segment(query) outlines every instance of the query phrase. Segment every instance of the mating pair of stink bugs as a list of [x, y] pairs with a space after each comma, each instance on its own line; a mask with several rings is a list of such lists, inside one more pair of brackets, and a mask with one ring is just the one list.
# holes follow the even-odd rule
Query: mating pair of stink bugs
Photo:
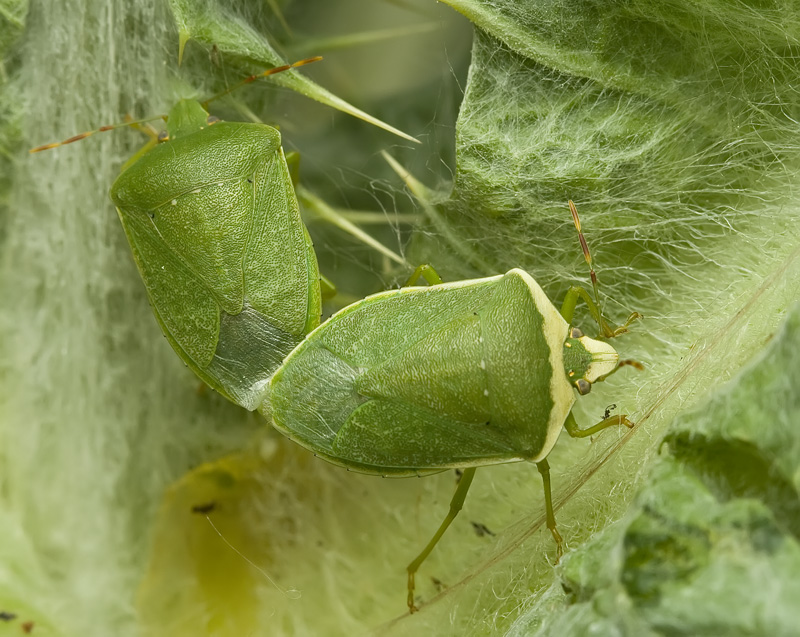
[[[605, 340], [620, 334], [640, 315], [634, 312], [623, 326], [612, 329], [602, 313], [591, 258], [573, 202], [569, 206], [592, 277], [594, 299], [581, 287], [571, 287], [559, 312], [532, 277], [518, 268], [499, 276], [443, 284], [429, 266], [419, 268], [406, 287], [373, 295], [345, 308], [320, 325], [320, 277], [313, 246], [301, 218], [277, 129], [263, 124], [217, 122], [198, 101], [183, 100], [170, 110], [160, 142], [134, 157], [110, 189], [161, 330], [180, 357], [206, 383], [237, 404], [262, 413], [278, 430], [324, 459], [353, 470], [385, 476], [418, 476], [456, 468], [464, 470], [447, 516], [427, 546], [408, 566], [408, 607], [414, 611], [414, 575], [459, 511], [478, 466], [518, 461], [535, 462], [544, 483], [547, 525], [561, 550], [562, 540], [555, 525], [547, 458], [563, 426], [573, 437], [586, 437], [613, 425], [633, 426], [625, 415], [611, 416], [588, 428], [580, 429], [571, 411], [576, 399], [626, 363], [606, 341], [589, 338], [571, 324], [578, 299], [585, 301]], [[268, 75], [313, 61], [305, 60], [262, 73]], [[429, 286], [411, 286], [423, 275]], [[66, 141], [78, 141], [96, 130]]]

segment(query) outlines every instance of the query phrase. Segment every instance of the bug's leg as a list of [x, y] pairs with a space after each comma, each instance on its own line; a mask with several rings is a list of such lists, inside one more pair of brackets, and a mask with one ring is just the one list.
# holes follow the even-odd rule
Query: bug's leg
[[546, 514], [546, 526], [550, 531], [557, 545], [557, 562], [563, 554], [563, 539], [556, 528], [556, 524], [552, 501], [550, 473], [549, 463], [544, 459], [535, 464], [542, 477], [545, 498]]
[[429, 285], [436, 285], [444, 283], [441, 278], [433, 267], [428, 264], [419, 265], [412, 274], [404, 287], [414, 286], [421, 277], [424, 278]]
[[606, 338], [610, 338], [618, 336], [628, 331], [628, 327], [634, 321], [643, 317], [637, 312], [633, 312], [622, 326], [612, 328], [608, 322], [602, 314], [600, 309], [584, 288], [577, 286], [572, 286], [565, 296], [560, 313], [567, 322], [571, 325], [578, 299], [582, 299], [586, 303], [591, 315], [597, 323], [600, 329], [600, 335]]
[[124, 171], [135, 163], [155, 146], [158, 142], [158, 140], [152, 137], [150, 140], [132, 155], [123, 165], [120, 170], [120, 173], [125, 172]]
[[626, 415], [615, 415], [605, 419], [594, 425], [583, 429], [579, 427], [571, 411], [568, 415], [564, 425], [567, 432], [571, 437], [582, 438], [590, 436], [608, 427], [615, 426], [625, 426], [629, 428], [633, 428], [634, 424], [628, 419]]
[[158, 130], [148, 121], [135, 121], [128, 115], [125, 119], [130, 127], [144, 134], [156, 143], [160, 140], [160, 136], [162, 133]]
[[420, 566], [428, 556], [461, 509], [475, 474], [475, 467], [465, 469], [450, 504], [449, 512], [432, 538], [424, 549], [407, 567], [408, 577], [408, 606], [411, 613], [417, 610], [414, 601], [415, 575]]
[[124, 172], [129, 167], [134, 164], [160, 142], [163, 141], [162, 136], [166, 134], [166, 129], [160, 132], [150, 123], [146, 121], [142, 122], [131, 121], [130, 116], [126, 116], [126, 121], [130, 122], [130, 127], [144, 134], [149, 138], [146, 144], [134, 153], [121, 167], [120, 172]]
[[591, 315], [599, 325], [602, 335], [607, 336], [606, 332], [611, 330], [601, 313], [598, 307], [591, 298], [584, 288], [577, 286], [571, 286], [564, 298], [560, 312], [565, 321], [571, 325], [579, 298], [583, 300], [587, 305]]

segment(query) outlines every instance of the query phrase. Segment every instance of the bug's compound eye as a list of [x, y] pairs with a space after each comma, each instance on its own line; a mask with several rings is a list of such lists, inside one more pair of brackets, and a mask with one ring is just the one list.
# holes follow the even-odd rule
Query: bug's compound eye
[[584, 379], [579, 379], [574, 383], [580, 395], [585, 395], [591, 392], [591, 388], [591, 383], [590, 383]]
[[169, 139], [169, 134], [167, 130], [163, 130], [161, 131], [160, 131], [157, 138], [158, 142], [162, 142], [170, 140]]
[[585, 335], [583, 333], [579, 328], [575, 327], [572, 327], [570, 331], [570, 338], [576, 339], [581, 338]]
[[209, 115], [207, 118], [206, 122], [209, 126], [220, 121], [221, 120], [217, 117], [213, 115]]

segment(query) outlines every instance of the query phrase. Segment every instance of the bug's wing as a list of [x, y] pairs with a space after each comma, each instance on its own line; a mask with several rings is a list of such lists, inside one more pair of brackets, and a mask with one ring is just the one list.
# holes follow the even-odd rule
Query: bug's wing
[[355, 410], [337, 436], [332, 449], [337, 459], [346, 459], [351, 466], [387, 475], [395, 474], [402, 475], [415, 474], [452, 468], [461, 468], [521, 460], [521, 456], [512, 443], [503, 433], [482, 423], [456, 420], [421, 407], [387, 399], [371, 400]]
[[340, 358], [319, 341], [306, 342], [276, 373], [271, 384], [270, 402], [275, 426], [289, 437], [330, 461], [356, 470], [387, 475], [408, 475], [447, 468], [467, 466], [477, 459], [479, 464], [487, 464], [486, 458], [510, 459], [514, 456], [511, 444], [501, 433], [487, 428], [485, 421], [458, 420], [421, 406], [408, 403], [402, 399], [369, 398], [358, 391], [361, 375], [358, 368]]
[[171, 344], [186, 362], [204, 381], [242, 406], [253, 409], [259, 405], [266, 381], [287, 353], [318, 323], [320, 302], [317, 263], [301, 219], [276, 130], [262, 125], [219, 123], [206, 129], [158, 146], [123, 173], [111, 191], [160, 325]]
[[[534, 457], [544, 447], [549, 421], [556, 410], [550, 391], [553, 368], [551, 350], [545, 341], [542, 316], [526, 280], [514, 273], [501, 277], [376, 295], [340, 312], [308, 337], [286, 360], [272, 380], [273, 418], [277, 427], [321, 455], [351, 467], [382, 473], [404, 473], [457, 466], [474, 466]], [[566, 332], [566, 323], [557, 327]]]
[[[319, 324], [321, 298], [316, 257], [310, 237], [301, 219], [298, 204], [282, 149], [277, 150], [254, 176], [255, 190], [254, 214], [244, 259], [245, 299], [286, 333], [298, 337], [297, 342]], [[279, 362], [289, 351], [282, 352]]]

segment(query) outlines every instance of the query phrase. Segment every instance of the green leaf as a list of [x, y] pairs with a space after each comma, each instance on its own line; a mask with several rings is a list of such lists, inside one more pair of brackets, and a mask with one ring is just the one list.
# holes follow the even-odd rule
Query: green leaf
[[[170, 6], [179, 29], [179, 64], [183, 57], [185, 46], [190, 39], [209, 47], [215, 47], [220, 53], [231, 55], [263, 68], [267, 68], [286, 64], [266, 39], [240, 20], [231, 15], [217, 3], [209, 0], [198, 2], [194, 0], [170, 0]], [[415, 138], [354, 107], [301, 74], [292, 71], [275, 76], [276, 83], [363, 120], [410, 141], [418, 143]]]

